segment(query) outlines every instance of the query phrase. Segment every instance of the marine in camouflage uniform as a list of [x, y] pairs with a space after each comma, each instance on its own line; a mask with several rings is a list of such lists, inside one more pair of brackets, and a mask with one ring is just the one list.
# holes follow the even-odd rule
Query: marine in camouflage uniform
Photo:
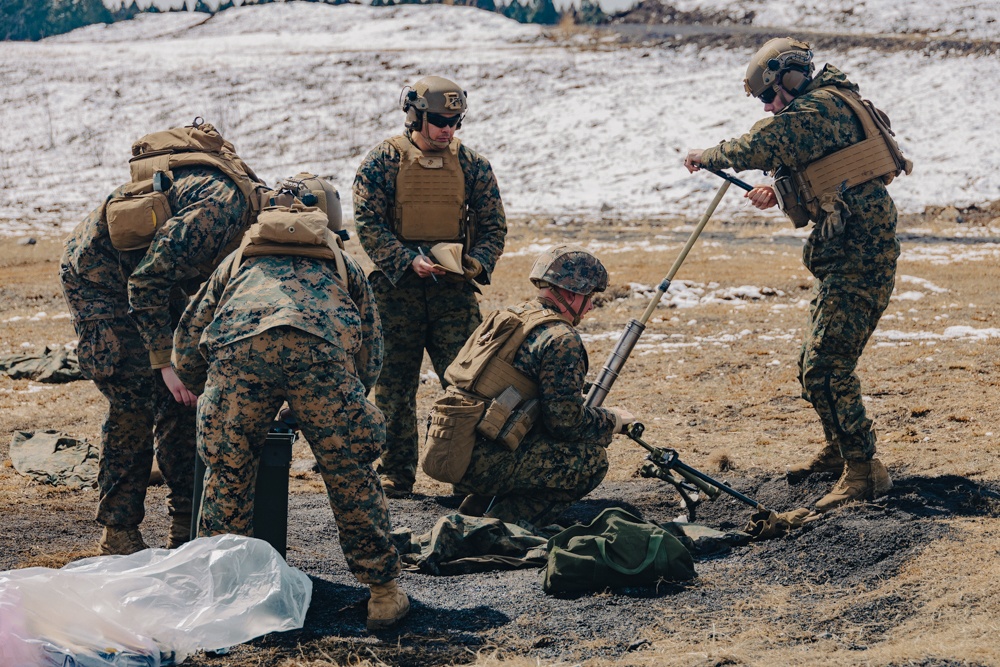
[[583, 392], [589, 357], [575, 326], [591, 308], [590, 294], [607, 286], [607, 273], [597, 258], [580, 247], [559, 245], [540, 257], [532, 271], [532, 282], [540, 289], [538, 299], [510, 309], [522, 313], [544, 309], [564, 319], [540, 324], [530, 332], [513, 357], [514, 368], [538, 385], [540, 418], [514, 452], [499, 442], [477, 436], [470, 465], [455, 490], [469, 495], [459, 511], [472, 515], [483, 515], [511, 523], [522, 521], [541, 527], [552, 523], [566, 508], [598, 486], [608, 471], [606, 447], [633, 417], [625, 408], [586, 407]]
[[175, 169], [173, 184], [166, 193], [174, 215], [161, 225], [147, 250], [119, 251], [112, 246], [102, 206], [94, 210], [67, 238], [59, 275], [79, 339], [78, 352], [81, 369], [108, 400], [109, 408], [102, 427], [97, 520], [105, 529], [101, 550], [107, 553], [130, 553], [146, 547], [137, 528], [144, 518], [144, 503], [154, 452], [169, 489], [167, 502], [172, 521], [169, 547], [185, 542], [192, 504], [195, 446], [194, 409], [178, 402], [165, 384], [163, 368], [169, 371], [174, 327], [186, 303], [186, 291], [193, 293], [211, 270], [241, 234], [248, 201], [233, 181], [214, 168], [196, 166]]
[[[827, 445], [813, 461], [789, 468], [789, 481], [796, 481], [813, 472], [844, 471], [833, 492], [816, 504], [818, 509], [827, 510], [851, 500], [874, 497], [892, 486], [883, 464], [873, 459], [876, 452], [876, 434], [864, 407], [856, 365], [890, 300], [900, 248], [896, 235], [897, 211], [883, 181], [877, 178], [839, 192], [835, 211], [823, 211], [804, 246], [802, 261], [815, 278], [809, 321], [798, 362], [802, 395], [820, 416]], [[777, 101], [765, 102], [774, 115], [755, 124], [747, 134], [700, 152], [692, 161], [713, 168], [757, 169], [774, 172], [783, 166], [795, 173], [823, 157], [865, 139], [863, 125], [844, 101], [824, 88], [835, 87], [857, 92], [859, 88], [837, 69], [827, 64], [811, 81], [806, 77], [802, 92], [794, 96], [784, 89], [778, 90]], [[747, 194], [753, 200], [760, 192], [766, 209], [774, 204], [773, 189], [764, 186]]]
[[175, 334], [174, 364], [179, 378], [189, 387], [205, 386], [198, 407], [198, 453], [207, 466], [198, 535], [229, 533], [252, 535], [254, 485], [261, 452], [272, 421], [286, 399], [297, 417], [302, 432], [310, 444], [327, 488], [347, 563], [361, 582], [380, 585], [395, 579], [399, 572], [398, 555], [389, 539], [390, 523], [387, 505], [372, 466], [384, 443], [384, 420], [379, 410], [364, 398], [378, 377], [382, 360], [382, 329], [369, 284], [357, 263], [346, 255], [347, 289], [338, 281], [335, 264], [329, 260], [292, 256], [246, 257], [235, 276], [231, 277], [234, 254], [224, 261], [187, 308]]
[[[369, 275], [385, 331], [385, 362], [374, 396], [387, 421], [386, 445], [379, 467], [384, 488], [390, 497], [402, 497], [412, 491], [418, 458], [416, 398], [425, 349], [439, 378], [482, 319], [478, 302], [479, 284], [489, 284], [492, 272], [503, 251], [506, 233], [506, 219], [495, 175], [488, 160], [463, 144], [458, 147], [458, 158], [464, 178], [464, 201], [468, 211], [463, 276], [421, 267], [431, 243], [401, 239], [394, 219], [401, 152], [390, 139], [373, 148], [359, 167], [353, 188], [356, 227], [361, 244], [377, 268]], [[404, 140], [432, 156], [440, 153], [441, 144], [428, 146], [426, 136], [445, 137], [444, 146], [454, 145], [453, 128], [432, 126], [427, 119], [428, 112], [409, 111], [410, 119]], [[431, 101], [429, 112], [434, 112], [434, 98], [421, 83], [430, 80], [461, 89], [440, 77], [428, 77], [415, 85], [417, 90]], [[457, 113], [441, 113], [444, 117], [462, 119]], [[460, 112], [465, 113], [464, 92]]]

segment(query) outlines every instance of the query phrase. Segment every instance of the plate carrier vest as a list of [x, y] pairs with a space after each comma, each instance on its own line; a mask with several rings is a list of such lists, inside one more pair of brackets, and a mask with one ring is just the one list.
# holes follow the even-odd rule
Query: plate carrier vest
[[411, 242], [463, 242], [467, 235], [467, 214], [465, 198], [465, 179], [459, 159], [460, 141], [454, 137], [446, 150], [423, 152], [405, 134], [391, 138], [388, 142], [400, 152], [400, 163], [395, 186], [395, 199], [392, 218], [395, 233], [401, 240]]
[[866, 138], [809, 164], [802, 170], [785, 175], [777, 174], [774, 187], [781, 208], [797, 227], [803, 227], [811, 220], [818, 222], [822, 216], [822, 203], [825, 198], [835, 197], [842, 191], [881, 177], [887, 186], [900, 173], [911, 173], [913, 164], [901, 152], [895, 139], [887, 115], [853, 91], [831, 86], [825, 86], [817, 89], [833, 94], [847, 105], [862, 124]]

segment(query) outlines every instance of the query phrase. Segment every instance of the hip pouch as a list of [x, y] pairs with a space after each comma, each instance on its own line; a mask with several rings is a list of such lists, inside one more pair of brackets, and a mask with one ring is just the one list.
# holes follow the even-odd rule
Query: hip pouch
[[476, 443], [476, 427], [485, 410], [485, 403], [481, 400], [465, 396], [449, 391], [445, 396], [436, 401], [428, 417], [425, 453], [420, 467], [429, 477], [442, 482], [453, 484], [460, 482], [470, 465], [473, 449]]
[[147, 180], [128, 184], [122, 191], [121, 196], [111, 197], [106, 206], [105, 213], [110, 237], [113, 247], [120, 251], [141, 250], [149, 246], [156, 232], [172, 215], [169, 202], [164, 192], [154, 190], [152, 178]]

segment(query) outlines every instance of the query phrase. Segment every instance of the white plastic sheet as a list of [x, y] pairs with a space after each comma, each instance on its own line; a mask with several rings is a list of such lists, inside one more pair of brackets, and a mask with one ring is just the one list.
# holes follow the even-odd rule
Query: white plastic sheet
[[304, 573], [289, 566], [266, 541], [234, 535], [222, 535], [196, 539], [175, 550], [149, 549], [127, 556], [103, 556], [76, 561], [60, 569], [32, 568], [0, 572], [0, 667], [23, 667], [27, 665], [77, 665], [81, 667], [130, 666], [158, 667], [181, 662], [194, 651], [219, 649], [239, 644], [267, 633], [301, 628], [311, 599], [312, 583]]

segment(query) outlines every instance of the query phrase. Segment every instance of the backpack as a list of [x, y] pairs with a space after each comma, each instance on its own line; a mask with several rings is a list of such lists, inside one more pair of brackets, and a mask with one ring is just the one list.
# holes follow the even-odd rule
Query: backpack
[[517, 448], [535, 423], [540, 413], [537, 384], [512, 366], [512, 362], [522, 343], [535, 328], [548, 322], [563, 321], [561, 317], [543, 309], [526, 310], [510, 308], [491, 312], [473, 333], [445, 372], [445, 380], [451, 385], [445, 396], [436, 401], [428, 417], [425, 454], [421, 464], [421, 469], [433, 479], [454, 484], [461, 480], [469, 466], [477, 433], [488, 439], [500, 442], [513, 451]]
[[[260, 191], [264, 186], [255, 173], [236, 154], [233, 145], [225, 140], [212, 125], [197, 117], [191, 125], [145, 135], [132, 145], [132, 157], [129, 161], [131, 180], [105, 203], [105, 216], [112, 245], [119, 251], [141, 250], [148, 247], [160, 226], [172, 216], [167, 194], [173, 182], [173, 169], [194, 166], [205, 166], [217, 169], [234, 182], [247, 199], [248, 211], [241, 224], [244, 230], [252, 223], [260, 209]], [[229, 254], [239, 242], [238, 234], [233, 242], [219, 257]]]
[[676, 537], [655, 524], [647, 522], [619, 508], [608, 508], [601, 512], [591, 523], [573, 526], [557, 534], [548, 541], [548, 560], [543, 576], [543, 590], [550, 594], [655, 585], [662, 580], [673, 581], [689, 580], [697, 576], [691, 554]]
[[230, 278], [235, 277], [245, 257], [273, 255], [282, 256], [299, 256], [334, 260], [337, 268], [337, 282], [348, 291], [346, 264], [342, 247], [344, 241], [327, 227], [328, 216], [317, 207], [307, 207], [296, 201], [290, 206], [276, 206], [263, 209], [245, 234], [238, 247], [231, 269]]

